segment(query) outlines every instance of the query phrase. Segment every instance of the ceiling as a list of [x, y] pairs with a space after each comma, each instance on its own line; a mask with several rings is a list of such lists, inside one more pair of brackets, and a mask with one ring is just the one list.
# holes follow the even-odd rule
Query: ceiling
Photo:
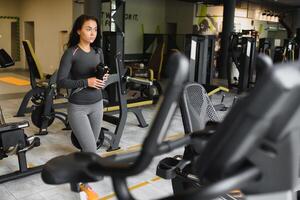
[[[274, 8], [276, 10], [280, 9], [279, 10], [283, 8], [291, 10], [291, 9], [293, 10], [299, 8], [300, 8], [300, 0], [249, 0], [251, 2], [253, 2], [261, 4], [271, 8]], [[248, 1], [248, 0], [241, 0], [244, 1]]]
[[[300, 0], [277, 0], [277, 2], [283, 4], [291, 6], [300, 6]], [[272, 0], [267, 0], [270, 1], [272, 2]], [[274, 3], [274, 0], [273, 1]]]
[[[251, 2], [261, 3], [265, 3], [269, 4], [270, 3], [274, 4], [275, 1], [275, 6], [277, 3], [277, 5], [281, 4], [282, 5], [289, 6], [293, 6], [300, 7], [300, 0], [248, 0]], [[224, 2], [224, 0], [180, 0], [183, 1], [194, 3], [197, 2], [201, 2], [216, 3], [216, 4]], [[239, 1], [249, 1], [247, 0], [236, 0]]]

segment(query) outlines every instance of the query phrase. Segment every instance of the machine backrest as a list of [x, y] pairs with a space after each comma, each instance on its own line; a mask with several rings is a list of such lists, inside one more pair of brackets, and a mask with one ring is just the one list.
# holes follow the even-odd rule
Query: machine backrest
[[183, 123], [184, 129], [186, 134], [205, 129], [206, 122], [210, 121], [219, 122], [220, 119], [205, 89], [201, 84], [197, 83], [189, 83], [184, 86], [183, 93], [181, 98], [180, 105]]
[[[283, 140], [288, 140], [290, 135], [299, 136], [300, 125], [299, 121], [300, 117], [299, 111], [300, 103], [300, 67], [299, 63], [275, 66], [266, 73], [264, 75], [250, 94], [235, 105], [218, 128], [215, 134], [208, 143], [197, 163], [196, 167], [197, 175], [201, 178], [211, 181], [216, 181], [233, 174], [246, 165], [252, 165], [256, 166], [261, 170], [265, 170], [262, 176], [268, 177], [268, 171], [274, 170], [272, 177], [267, 183], [274, 181], [276, 185], [275, 176], [279, 177], [278, 170], [287, 176], [286, 180], [277, 181], [278, 183], [292, 181], [293, 176], [297, 177], [295, 171], [299, 170], [297, 166], [293, 172], [288, 172], [281, 168], [284, 165], [294, 168], [293, 164], [299, 162], [299, 157], [295, 154], [285, 152], [293, 152], [282, 149]], [[281, 159], [281, 151], [284, 151], [284, 161], [278, 161], [273, 165], [277, 159]], [[267, 155], [264, 159], [253, 158], [254, 153], [258, 157], [263, 158], [262, 154]], [[267, 189], [278, 189], [281, 185], [277, 185]], [[291, 143], [285, 147], [291, 149]], [[297, 134], [290, 134], [296, 130]]]
[[11, 66], [13, 66], [15, 64], [13, 60], [9, 55], [4, 49], [0, 49], [0, 67], [5, 68]]
[[34, 79], [39, 79], [44, 80], [45, 78], [42, 72], [41, 66], [35, 54], [31, 44], [30, 41], [26, 40], [25, 40], [22, 42], [24, 47], [26, 58], [28, 65], [30, 73], [30, 79], [32, 87], [36, 87], [36, 80]]

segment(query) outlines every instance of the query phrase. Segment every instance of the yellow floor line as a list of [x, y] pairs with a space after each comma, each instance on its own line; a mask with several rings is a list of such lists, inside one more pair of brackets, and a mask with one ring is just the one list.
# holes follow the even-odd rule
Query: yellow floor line
[[25, 86], [30, 85], [30, 82], [26, 80], [21, 79], [10, 76], [6, 76], [8, 77], [2, 77], [1, 76], [0, 81], [10, 84], [20, 86]]
[[[156, 176], [156, 177], [153, 178], [148, 181], [144, 181], [135, 185], [134, 185], [130, 187], [129, 186], [129, 191], [133, 191], [133, 190], [141, 188], [150, 184], [154, 182], [156, 182], [160, 180], [161, 180], [161, 178]], [[111, 199], [115, 197], [115, 193], [111, 193], [111, 194], [105, 196], [99, 199], [100, 200], [107, 200]]]
[[129, 187], [130, 192], [131, 191], [145, 186], [149, 184], [149, 182], [147, 181], [140, 183], [136, 185]]
[[161, 178], [157, 176], [151, 179], [151, 182], [155, 182], [161, 180]]

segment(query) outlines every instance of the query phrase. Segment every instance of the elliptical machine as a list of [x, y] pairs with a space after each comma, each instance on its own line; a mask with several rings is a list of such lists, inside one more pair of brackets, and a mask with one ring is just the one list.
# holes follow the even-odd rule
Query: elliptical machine
[[[117, 197], [123, 200], [131, 200], [135, 199], [130, 193], [126, 181], [127, 177], [137, 175], [146, 169], [156, 155], [169, 152], [176, 148], [190, 144], [199, 156], [194, 155], [189, 163], [190, 169], [183, 178], [189, 178], [192, 183], [198, 183], [202, 187], [187, 187], [182, 193], [162, 199], [166, 200], [179, 199], [205, 200], [214, 199], [233, 189], [240, 188], [246, 195], [246, 199], [291, 199], [296, 200], [295, 190], [297, 185], [298, 176], [300, 151], [298, 142], [300, 138], [298, 120], [300, 116], [299, 102], [300, 82], [300, 73], [298, 64], [287, 64], [276, 67], [264, 74], [263, 78], [247, 97], [238, 102], [229, 113], [223, 122], [218, 125], [214, 134], [208, 130], [193, 133], [174, 141], [162, 142], [176, 107], [176, 100], [181, 92], [183, 80], [178, 78], [186, 77], [188, 72], [181, 68], [179, 72], [183, 74], [182, 76], [176, 75], [177, 85], [171, 84], [166, 91], [166, 95], [148, 135], [143, 143], [141, 152], [134, 152], [104, 159], [93, 153], [75, 153], [65, 156], [61, 156], [53, 159], [48, 162], [42, 172], [42, 179], [49, 184], [57, 184], [70, 183], [75, 192], [77, 183], [96, 181], [103, 176], [111, 176]], [[292, 82], [286, 82], [286, 74], [291, 75]], [[181, 63], [187, 66], [187, 62], [177, 59], [176, 63]]]
[[[293, 129], [293, 119], [297, 119], [299, 112], [291, 111], [300, 106], [292, 100], [300, 88], [299, 84], [289, 91], [284, 92], [285, 82], [276, 80], [276, 76], [286, 70], [296, 70], [290, 74], [297, 72], [297, 65], [283, 66], [277, 66], [272, 75], [270, 72], [269, 62], [267, 58], [263, 60], [259, 59], [260, 65], [264, 63], [266, 69], [263, 75], [263, 79], [255, 89], [244, 99], [239, 102], [232, 109], [221, 124], [214, 123], [210, 123], [203, 129], [197, 125], [202, 121], [207, 121], [207, 117], [212, 115], [203, 111], [202, 116], [197, 114], [198, 122], [195, 118], [193, 113], [198, 109], [194, 107], [195, 104], [189, 105], [183, 104], [182, 109], [195, 111], [184, 111], [189, 115], [183, 115], [183, 122], [189, 129], [185, 128], [185, 133], [196, 140], [185, 147], [184, 155], [180, 156], [170, 157], [161, 160], [157, 167], [157, 175], [161, 177], [172, 181], [173, 191], [176, 198], [168, 198], [171, 199], [210, 199], [217, 196], [212, 193], [219, 193], [223, 199], [288, 199], [284, 191], [288, 190], [292, 198], [296, 200], [296, 194], [294, 191], [298, 177], [297, 170], [299, 165], [297, 161], [293, 162], [293, 159], [299, 160], [300, 150], [293, 141], [293, 137], [299, 137], [297, 131], [293, 131], [289, 132], [288, 141], [282, 140], [273, 140], [283, 134], [286, 130]], [[241, 193], [238, 193], [239, 197], [237, 198], [230, 194], [226, 194], [225, 190], [230, 191], [230, 189], [224, 189], [231, 184], [242, 184], [233, 189], [242, 188], [242, 192], [246, 195], [241, 197]], [[274, 120], [283, 120], [283, 122], [275, 128], [270, 129], [264, 126]], [[243, 178], [241, 174], [233, 178], [240, 171], [244, 170], [253, 165], [259, 169], [259, 173], [255, 172], [254, 168], [246, 173]], [[271, 106], [262, 111], [260, 105], [268, 105], [261, 102], [258, 98], [263, 98]], [[280, 98], [289, 100], [291, 104], [287, 110], [284, 102], [281, 102]], [[186, 130], [196, 130], [192, 128], [198, 128], [198, 131], [192, 132], [187, 132]], [[194, 194], [188, 195], [186, 191], [191, 191], [194, 190]], [[274, 158], [270, 153], [272, 152], [278, 154]], [[277, 94], [272, 93], [277, 86]], [[290, 174], [286, 175], [287, 168], [289, 168]], [[275, 177], [272, 169], [277, 172]], [[262, 177], [256, 179], [257, 174]], [[275, 95], [279, 99], [274, 100]], [[283, 164], [285, 159], [288, 163]], [[248, 109], [244, 109], [247, 104]], [[293, 152], [291, 156], [289, 151]], [[284, 78], [285, 74], [280, 77]], [[282, 85], [278, 86], [278, 82]], [[245, 181], [249, 183], [242, 183]]]

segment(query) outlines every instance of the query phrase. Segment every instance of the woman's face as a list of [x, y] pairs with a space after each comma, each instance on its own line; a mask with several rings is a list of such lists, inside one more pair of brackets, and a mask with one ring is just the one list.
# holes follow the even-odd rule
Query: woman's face
[[93, 43], [96, 38], [97, 34], [97, 25], [96, 21], [92, 20], [86, 20], [80, 30], [77, 31], [77, 32], [80, 36], [80, 40], [87, 43]]

